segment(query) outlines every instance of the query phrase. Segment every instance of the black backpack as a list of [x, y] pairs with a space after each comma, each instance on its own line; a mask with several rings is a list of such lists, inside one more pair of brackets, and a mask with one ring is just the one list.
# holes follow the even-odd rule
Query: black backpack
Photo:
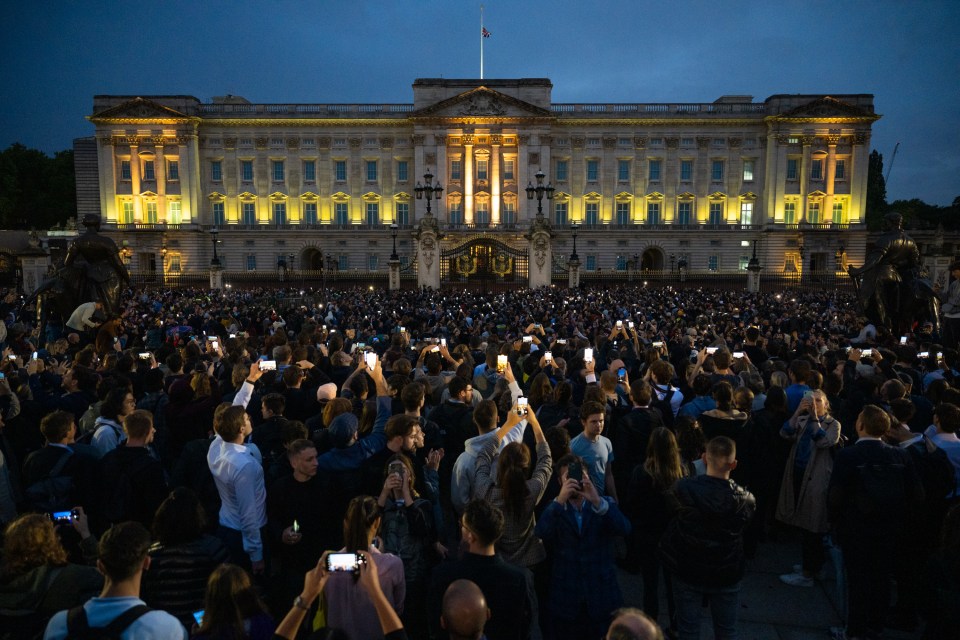
[[[659, 410], [664, 426], [673, 431], [675, 418], [672, 405], [672, 399], [676, 392], [672, 387], [665, 390], [655, 385], [652, 390], [652, 396], [650, 406]], [[664, 392], [664, 399], [658, 399], [658, 392]]]
[[53, 512], [67, 510], [73, 507], [74, 479], [69, 475], [60, 475], [74, 452], [68, 448], [51, 470], [46, 478], [39, 480], [25, 489], [25, 497], [31, 509], [40, 512]]
[[90, 627], [84, 607], [80, 605], [69, 610], [67, 617], [67, 631], [66, 640], [120, 640], [122, 634], [133, 622], [152, 610], [148, 605], [138, 605], [126, 610], [104, 627]]

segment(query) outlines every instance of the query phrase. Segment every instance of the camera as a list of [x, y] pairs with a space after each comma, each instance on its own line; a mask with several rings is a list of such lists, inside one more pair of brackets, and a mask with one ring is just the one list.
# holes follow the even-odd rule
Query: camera
[[328, 553], [326, 561], [326, 570], [329, 572], [357, 572], [362, 564], [365, 564], [365, 557], [359, 553], [341, 553]]
[[261, 371], [272, 371], [276, 370], [276, 360], [261, 360], [259, 367]]
[[49, 515], [54, 524], [70, 523], [79, 516], [79, 511], [75, 509], [71, 510], [53, 512]]

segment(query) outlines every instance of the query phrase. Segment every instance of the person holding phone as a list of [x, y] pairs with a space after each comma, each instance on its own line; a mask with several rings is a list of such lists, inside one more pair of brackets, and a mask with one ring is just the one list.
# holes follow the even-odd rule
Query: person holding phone
[[802, 536], [802, 563], [794, 567], [794, 572], [780, 576], [781, 581], [792, 586], [812, 587], [825, 561], [823, 535], [829, 531], [827, 493], [833, 468], [832, 448], [839, 443], [841, 424], [829, 414], [830, 408], [826, 395], [821, 390], [807, 391], [793, 415], [781, 429], [781, 437], [794, 442], [784, 472], [776, 515], [777, 519], [800, 529]]
[[586, 462], [571, 453], [557, 462], [557, 477], [561, 488], [557, 497], [543, 512], [534, 531], [553, 552], [552, 567], [546, 602], [541, 604], [547, 611], [554, 627], [554, 637], [558, 640], [576, 640], [602, 637], [610, 623], [612, 612], [623, 605], [623, 597], [618, 582], [613, 550], [613, 538], [629, 535], [631, 528], [630, 523], [613, 500], [602, 496], [586, 471]]

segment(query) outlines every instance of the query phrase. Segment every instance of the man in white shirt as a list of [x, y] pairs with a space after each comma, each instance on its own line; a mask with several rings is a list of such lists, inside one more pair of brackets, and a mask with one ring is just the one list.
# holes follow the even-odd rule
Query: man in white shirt
[[102, 312], [103, 308], [102, 302], [96, 301], [81, 304], [72, 312], [66, 323], [67, 328], [74, 330], [83, 337], [87, 338], [88, 342], [92, 342], [93, 332], [100, 324], [93, 316], [98, 312]]
[[262, 465], [243, 443], [253, 430], [249, 418], [242, 406], [232, 406], [224, 411], [215, 429], [217, 434], [208, 451], [207, 460], [222, 502], [219, 514], [219, 528], [217, 534], [231, 553], [231, 561], [250, 570], [255, 574], [262, 574], [265, 568], [262, 529], [266, 524], [265, 489]]

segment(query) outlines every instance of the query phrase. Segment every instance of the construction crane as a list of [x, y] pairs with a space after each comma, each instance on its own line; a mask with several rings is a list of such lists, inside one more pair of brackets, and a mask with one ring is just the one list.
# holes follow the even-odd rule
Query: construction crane
[[884, 178], [884, 183], [888, 185], [891, 170], [892, 170], [894, 162], [900, 144], [898, 141], [895, 146], [894, 150], [891, 156], [890, 162], [888, 166], [886, 174]]

